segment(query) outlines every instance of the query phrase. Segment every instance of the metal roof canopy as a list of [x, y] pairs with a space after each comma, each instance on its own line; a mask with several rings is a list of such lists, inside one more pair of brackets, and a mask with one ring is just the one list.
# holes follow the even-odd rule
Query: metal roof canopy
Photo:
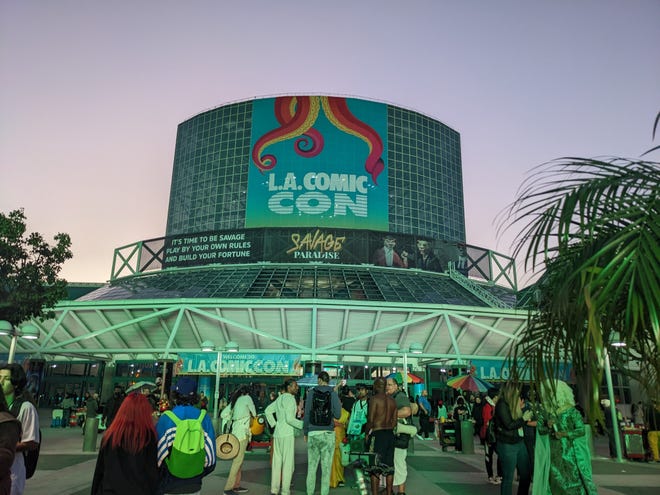
[[[40, 330], [40, 338], [36, 342], [18, 339], [17, 352], [51, 360], [105, 360], [109, 361], [173, 359], [178, 352], [201, 352], [201, 342], [211, 340], [220, 349], [229, 341], [238, 342], [241, 352], [257, 352], [301, 355], [302, 360], [373, 364], [391, 364], [400, 358], [385, 351], [388, 344], [397, 343], [405, 350], [413, 343], [423, 344], [423, 354], [408, 355], [412, 362], [454, 361], [463, 362], [478, 358], [504, 358], [527, 325], [528, 312], [523, 310], [431, 304], [354, 301], [330, 301], [314, 299], [301, 303], [300, 299], [256, 300], [214, 299], [173, 299], [61, 302], [55, 309], [55, 318], [43, 321], [32, 321]], [[10, 344], [2, 339], [0, 349], [7, 349]]]

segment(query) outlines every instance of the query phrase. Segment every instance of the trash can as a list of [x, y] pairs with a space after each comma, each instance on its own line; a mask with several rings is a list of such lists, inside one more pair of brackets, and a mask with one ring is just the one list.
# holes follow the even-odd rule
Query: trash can
[[87, 418], [85, 422], [84, 430], [83, 445], [83, 452], [92, 452], [96, 451], [96, 447], [98, 434], [98, 418], [94, 417], [95, 418]]
[[474, 454], [474, 426], [472, 421], [465, 420], [467, 421], [461, 421], [461, 444], [463, 454]]

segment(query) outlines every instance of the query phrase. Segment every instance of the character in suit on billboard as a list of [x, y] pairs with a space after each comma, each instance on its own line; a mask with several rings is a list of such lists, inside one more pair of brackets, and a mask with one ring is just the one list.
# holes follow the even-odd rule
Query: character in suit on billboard
[[383, 266], [403, 268], [408, 268], [408, 263], [407, 256], [403, 257], [396, 252], [396, 239], [394, 236], [387, 234], [383, 239], [383, 246], [379, 248], [373, 253], [372, 262], [374, 265]]
[[[416, 268], [430, 271], [441, 272], [442, 268], [441, 264], [433, 250], [430, 241], [421, 239], [417, 241], [417, 252], [414, 256], [410, 254], [409, 266], [412, 268]], [[405, 251], [402, 252], [402, 257], [408, 257], [408, 253]]]

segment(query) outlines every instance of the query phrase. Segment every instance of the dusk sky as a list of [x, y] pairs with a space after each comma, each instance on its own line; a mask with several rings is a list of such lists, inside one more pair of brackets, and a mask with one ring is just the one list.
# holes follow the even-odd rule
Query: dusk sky
[[65, 263], [62, 274], [69, 282], [102, 282], [109, 279], [114, 248], [164, 235], [177, 126], [186, 119], [221, 104], [265, 95], [322, 93], [374, 99], [415, 110], [437, 119], [461, 133], [467, 243], [510, 254], [512, 232], [497, 239], [496, 215], [512, 201], [521, 182], [535, 165], [564, 156], [638, 156], [653, 146], [652, 126], [660, 105], [660, 0], [444, 1], [307, 0], [171, 1], [0, 0], [0, 212], [24, 207], [29, 229], [49, 237], [64, 231], [72, 236], [74, 257]]

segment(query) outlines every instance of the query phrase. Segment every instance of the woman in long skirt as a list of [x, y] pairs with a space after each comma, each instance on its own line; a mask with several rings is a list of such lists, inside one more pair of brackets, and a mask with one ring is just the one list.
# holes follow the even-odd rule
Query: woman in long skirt
[[341, 448], [346, 435], [346, 430], [349, 420], [350, 414], [342, 407], [340, 418], [334, 421], [335, 443], [335, 447], [330, 477], [330, 487], [334, 488], [339, 486], [343, 486], [345, 481], [344, 474], [344, 467], [341, 462]]

